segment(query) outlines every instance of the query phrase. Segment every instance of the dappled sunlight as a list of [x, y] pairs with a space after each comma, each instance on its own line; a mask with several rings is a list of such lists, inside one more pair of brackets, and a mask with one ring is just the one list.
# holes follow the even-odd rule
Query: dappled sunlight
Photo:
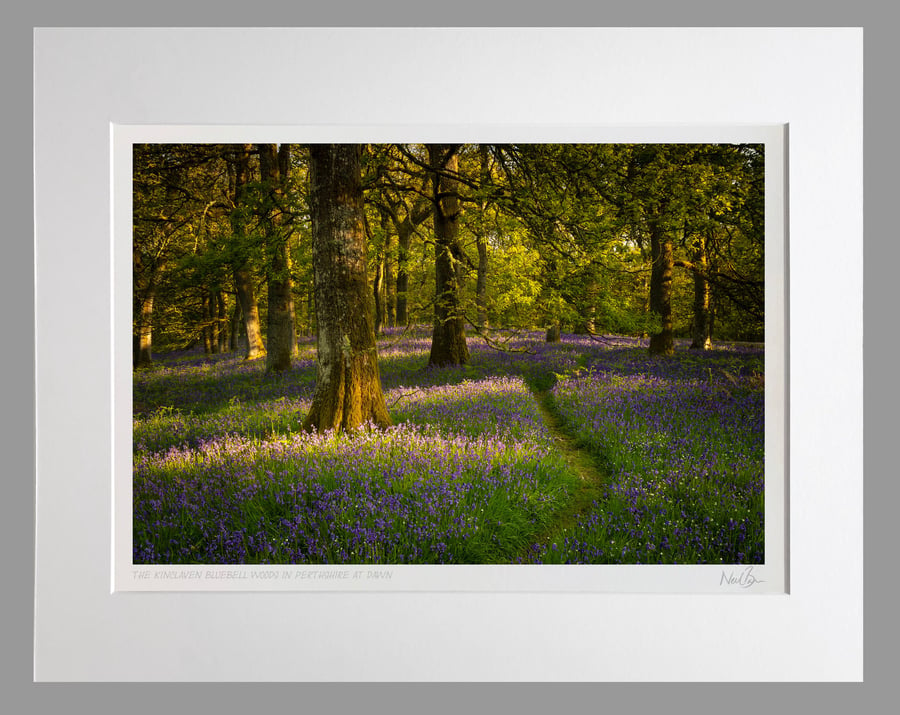
[[447, 432], [471, 435], [494, 435], [501, 439], [526, 440], [545, 444], [550, 438], [532, 394], [521, 378], [489, 378], [421, 389], [397, 388], [386, 393], [392, 412], [399, 421], [409, 421], [416, 424], [432, 424]]
[[[138, 563], [696, 563], [731, 561], [758, 563], [763, 551], [763, 351], [753, 345], [699, 352], [679, 344], [673, 357], [651, 358], [638, 338], [563, 335], [559, 343], [545, 343], [542, 332], [516, 333], [502, 349], [479, 338], [469, 338], [470, 363], [462, 366], [427, 367], [428, 336], [422, 333], [381, 338], [379, 360], [384, 396], [395, 425], [386, 429], [364, 428], [351, 434], [300, 431], [315, 388], [314, 360], [295, 360], [293, 371], [267, 376], [262, 362], [224, 356], [212, 359], [182, 354], [135, 375], [134, 460], [134, 561]], [[572, 503], [580, 480], [560, 452], [560, 427], [549, 426], [536, 395], [552, 407], [566, 436], [602, 467], [596, 489], [600, 501], [581, 509], [569, 529], [551, 539], [547, 530]]]
[[482, 438], [449, 437], [432, 428], [406, 425], [383, 430], [369, 429], [350, 435], [336, 433], [300, 434], [262, 442], [227, 436], [201, 444], [195, 449], [172, 449], [164, 454], [136, 458], [134, 563], [383, 563], [452, 562], [475, 563], [512, 558], [509, 548], [524, 548], [522, 523], [512, 531], [504, 524], [523, 519], [533, 532], [567, 496], [567, 478], [558, 464], [546, 461], [537, 446]]

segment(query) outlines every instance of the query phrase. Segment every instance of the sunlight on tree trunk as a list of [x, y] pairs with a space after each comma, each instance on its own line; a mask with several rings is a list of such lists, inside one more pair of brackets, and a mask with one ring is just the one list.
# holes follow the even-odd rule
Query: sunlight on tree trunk
[[317, 380], [311, 408], [303, 424], [306, 430], [352, 430], [369, 421], [378, 426], [388, 426], [390, 422], [381, 387], [366, 268], [367, 264], [360, 171], [360, 150], [358, 145], [310, 145], [310, 203], [317, 326]]
[[152, 316], [154, 297], [154, 289], [151, 287], [142, 299], [141, 303], [137, 365], [146, 365], [152, 363]]
[[709, 350], [711, 346], [710, 300], [711, 296], [710, 284], [706, 277], [708, 266], [707, 250], [705, 237], [701, 235], [695, 241], [692, 259], [696, 268], [693, 272], [694, 296], [693, 310], [694, 314], [691, 349]]
[[261, 331], [258, 306], [252, 279], [248, 269], [235, 270], [233, 276], [238, 299], [241, 305], [241, 312], [243, 319], [243, 326], [246, 332], [247, 344], [245, 359], [252, 360], [264, 357], [266, 353]]
[[[265, 348], [261, 332], [258, 307], [253, 280], [246, 258], [233, 267], [233, 277], [237, 298], [240, 303], [247, 343], [245, 359], [252, 360], [265, 356]], [[233, 200], [235, 209], [231, 216], [232, 232], [241, 240], [245, 238], [244, 214], [246, 185], [250, 180], [250, 170], [249, 161], [252, 144], [239, 145], [236, 159], [234, 159], [234, 191]]]

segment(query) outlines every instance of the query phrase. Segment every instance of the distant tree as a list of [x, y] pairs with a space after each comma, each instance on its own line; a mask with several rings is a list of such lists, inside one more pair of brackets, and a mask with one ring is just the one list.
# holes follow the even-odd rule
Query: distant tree
[[485, 225], [488, 208], [487, 198], [491, 180], [488, 145], [480, 144], [478, 148], [478, 158], [480, 189], [478, 201], [478, 210], [479, 224], [476, 229], [475, 234], [476, 246], [478, 257], [475, 294], [477, 327], [481, 330], [489, 327], [487, 303], [488, 246]]
[[413, 202], [402, 201], [392, 204], [389, 213], [397, 235], [397, 249], [396, 256], [397, 264], [395, 284], [395, 321], [397, 325], [405, 327], [410, 321], [409, 305], [410, 291], [409, 281], [410, 277], [409, 263], [410, 259], [412, 238], [418, 226], [424, 222], [432, 212], [429, 203], [422, 196], [417, 196]]
[[[405, 145], [370, 145], [367, 153], [369, 181], [365, 193], [366, 203], [375, 209], [376, 218], [369, 222], [370, 227], [378, 225], [380, 229], [379, 238], [375, 243], [376, 259], [375, 283], [383, 303], [383, 319], [390, 325], [407, 326], [410, 320], [410, 267], [412, 240], [419, 228], [433, 213], [427, 162]], [[380, 309], [376, 304], [376, 317]]]
[[[169, 144], [136, 144], [133, 148], [133, 259], [135, 366], [146, 364], [152, 360], [155, 333], [167, 331], [184, 343], [193, 328], [180, 324], [189, 310], [178, 311], [179, 325], [167, 316], [173, 293], [179, 292], [178, 268], [184, 258], [198, 242], [197, 215], [202, 213], [214, 180], [205, 168], [211, 157], [209, 152], [195, 152], [191, 145]], [[209, 314], [208, 308], [203, 315], [196, 314], [197, 321], [205, 325]], [[208, 288], [201, 288], [201, 297], [208, 297]]]
[[649, 306], [651, 311], [660, 318], [660, 329], [650, 337], [649, 352], [654, 355], [666, 355], [674, 353], [674, 340], [672, 310], [672, 284], [674, 261], [673, 240], [659, 216], [653, 216], [648, 221], [651, 246], [651, 270]]
[[263, 191], [261, 216], [264, 230], [268, 290], [266, 371], [281, 372], [291, 369], [291, 358], [296, 350], [294, 311], [288, 242], [290, 234], [290, 224], [286, 217], [288, 209], [286, 205], [291, 158], [291, 145], [258, 144], [261, 182]]
[[[247, 339], [246, 360], [258, 359], [265, 356], [266, 351], [260, 326], [259, 312], [252, 269], [248, 256], [242, 249], [234, 252], [233, 267], [233, 278]], [[248, 198], [248, 185], [251, 181], [250, 158], [253, 148], [252, 144], [232, 145], [228, 158], [230, 169], [232, 188], [233, 210], [231, 214], [231, 222], [234, 239], [237, 243], [245, 243], [247, 239], [249, 216], [251, 209], [251, 203]]]
[[317, 381], [310, 410], [303, 424], [305, 429], [351, 430], [369, 421], [379, 426], [388, 426], [390, 422], [381, 387], [366, 266], [367, 264], [360, 165], [360, 145], [310, 145], [310, 204], [317, 329]]

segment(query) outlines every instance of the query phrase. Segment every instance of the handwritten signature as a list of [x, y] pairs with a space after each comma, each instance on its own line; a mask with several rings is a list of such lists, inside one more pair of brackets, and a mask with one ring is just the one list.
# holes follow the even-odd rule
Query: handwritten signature
[[727, 573], [723, 571], [720, 578], [720, 586], [727, 585], [732, 586], [736, 585], [742, 588], [748, 588], [756, 584], [765, 583], [765, 581], [756, 577], [753, 573], [753, 566], [748, 566], [739, 573], [731, 572]]

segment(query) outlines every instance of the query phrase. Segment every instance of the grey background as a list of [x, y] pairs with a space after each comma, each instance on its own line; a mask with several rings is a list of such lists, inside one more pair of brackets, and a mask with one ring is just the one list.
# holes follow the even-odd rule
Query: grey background
[[[896, 536], [884, 527], [891, 523], [896, 470], [887, 451], [888, 435], [894, 431], [895, 380], [892, 308], [898, 303], [889, 293], [897, 230], [888, 219], [888, 207], [896, 201], [897, 140], [887, 132], [896, 125], [896, 46], [889, 4], [881, 2], [756, 2], [726, 9], [716, 2], [637, 2], [586, 7], [581, 2], [523, 3], [457, 2], [428, 10], [417, 2], [297, 4], [289, 8], [260, 0], [243, 6], [159, 0], [130, 8], [113, 2], [15, 3], [2, 10], [3, 123], [6, 141], [2, 171], [3, 232], [2, 299], [6, 343], [3, 347], [2, 516], [0, 523], [6, 565], [3, 581], [3, 699], [13, 712], [157, 712], [161, 710], [239, 712], [266, 707], [333, 711], [426, 709], [431, 712], [493, 709], [539, 711], [595, 707], [640, 711], [688, 707], [695, 712], [755, 712], [762, 709], [808, 708], [820, 712], [870, 711], [888, 698], [887, 685], [895, 670], [889, 655], [896, 631], [891, 576]], [[36, 26], [162, 26], [666, 26], [861, 26], [865, 28], [866, 96], [865, 388], [866, 506], [866, 656], [864, 685], [470, 685], [192, 685], [32, 685], [34, 399], [32, 165], [31, 142], [32, 28]], [[840, 325], [832, 335], [823, 336], [823, 357], [831, 340], [840, 340]], [[839, 277], [830, 278], [839, 289]]]

